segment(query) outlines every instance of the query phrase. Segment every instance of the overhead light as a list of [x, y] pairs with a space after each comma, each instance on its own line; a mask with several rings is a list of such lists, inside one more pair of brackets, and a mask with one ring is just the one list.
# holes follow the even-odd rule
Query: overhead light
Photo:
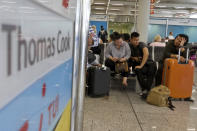
[[182, 9], [186, 7], [173, 7], [177, 9]]
[[10, 6], [8, 6], [2, 5], [4, 6], [0, 6], [0, 8], [10, 8]]
[[110, 5], [117, 6], [123, 6], [125, 4], [112, 4]]
[[197, 18], [197, 14], [192, 14], [191, 13], [190, 18]]
[[160, 1], [161, 0], [157, 0], [156, 3], [159, 3]]
[[108, 15], [118, 15], [115, 13], [108, 13]]
[[28, 11], [23, 12], [21, 13], [30, 13], [31, 14], [36, 12]]
[[173, 12], [167, 11], [160, 11], [163, 13], [171, 14]]
[[140, 11], [138, 10], [129, 10], [132, 11]]
[[34, 10], [35, 8], [23, 6], [18, 8], [25, 9], [29, 9]]
[[160, 5], [155, 5], [155, 7], [163, 8], [168, 6]]
[[102, 14], [102, 15], [105, 14], [105, 13], [94, 13], [97, 14], [101, 15]]
[[121, 10], [119, 9], [111, 9], [109, 10], [116, 11]]
[[188, 128], [187, 131], [195, 131], [197, 129], [193, 128]]
[[192, 109], [197, 110], [197, 107], [190, 107], [190, 109]]
[[190, 14], [188, 12], [184, 11], [179, 11], [176, 13], [188, 14]]
[[93, 3], [96, 5], [105, 5], [105, 3]]
[[2, 3], [15, 4], [17, 2], [11, 1], [1, 1]]
[[46, 0], [38, 0], [42, 3], [48, 3], [50, 1]]
[[105, 10], [105, 8], [95, 8], [93, 9], [100, 10]]

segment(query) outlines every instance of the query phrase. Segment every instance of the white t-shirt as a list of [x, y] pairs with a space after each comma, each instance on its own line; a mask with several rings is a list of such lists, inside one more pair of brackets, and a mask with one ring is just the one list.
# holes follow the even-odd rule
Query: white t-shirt
[[174, 38], [174, 36], [170, 35], [167, 37], [171, 40], [175, 39]]

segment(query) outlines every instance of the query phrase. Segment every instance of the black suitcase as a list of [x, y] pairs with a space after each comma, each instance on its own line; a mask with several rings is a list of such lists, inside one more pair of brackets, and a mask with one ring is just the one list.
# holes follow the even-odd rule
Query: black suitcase
[[88, 95], [89, 95], [93, 97], [108, 95], [109, 94], [110, 84], [110, 69], [108, 68], [93, 67], [89, 67], [91, 68], [88, 68]]

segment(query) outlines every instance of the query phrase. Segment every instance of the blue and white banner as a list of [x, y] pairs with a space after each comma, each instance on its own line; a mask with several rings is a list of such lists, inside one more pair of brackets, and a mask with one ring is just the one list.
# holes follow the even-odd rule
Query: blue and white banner
[[51, 10], [32, 0], [0, 0], [0, 56], [0, 126], [0, 131], [9, 131], [18, 130], [23, 131], [48, 130], [52, 130], [69, 101], [71, 101], [72, 79], [72, 68], [73, 58], [72, 54], [73, 48], [73, 37], [74, 21], [68, 17], [66, 17], [57, 11]]

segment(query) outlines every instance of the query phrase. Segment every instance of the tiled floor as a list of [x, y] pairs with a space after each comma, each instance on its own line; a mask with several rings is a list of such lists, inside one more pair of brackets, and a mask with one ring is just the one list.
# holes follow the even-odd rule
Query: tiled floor
[[[176, 107], [174, 112], [168, 108], [164, 107], [159, 107], [153, 106], [148, 104], [143, 100], [131, 89], [121, 90], [120, 87], [113, 85], [110, 94], [109, 98], [104, 97], [100, 98], [93, 98], [86, 96], [85, 99], [84, 120], [84, 124], [83, 131], [197, 131], [197, 88], [194, 88], [192, 97], [196, 100], [194, 103], [182, 101], [173, 101], [173, 105]], [[197, 86], [197, 70], [196, 68], [194, 80]]]

